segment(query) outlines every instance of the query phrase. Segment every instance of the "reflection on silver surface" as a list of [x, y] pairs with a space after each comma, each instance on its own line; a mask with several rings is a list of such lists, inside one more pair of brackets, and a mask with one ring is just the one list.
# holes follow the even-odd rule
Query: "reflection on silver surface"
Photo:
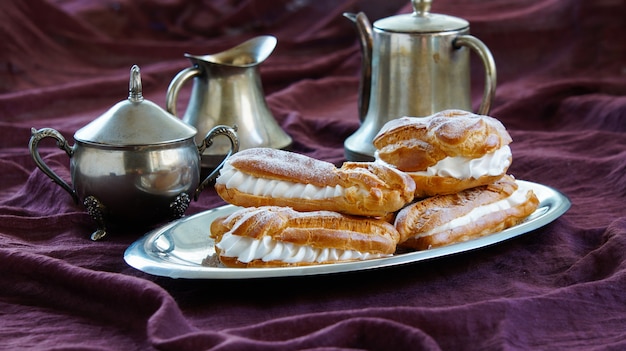
[[571, 204], [568, 198], [557, 190], [540, 184], [524, 181], [520, 181], [532, 189], [540, 200], [539, 208], [519, 225], [491, 235], [460, 243], [429, 250], [399, 253], [391, 257], [355, 262], [295, 267], [271, 268], [223, 268], [214, 256], [214, 242], [209, 236], [210, 225], [215, 218], [229, 214], [238, 208], [229, 204], [178, 220], [149, 233], [134, 243], [126, 250], [124, 258], [130, 266], [150, 274], [175, 278], [202, 279], [241, 279], [283, 277], [339, 273], [387, 267], [423, 261], [469, 251], [495, 244], [529, 232], [546, 225], [555, 220], [568, 210]]

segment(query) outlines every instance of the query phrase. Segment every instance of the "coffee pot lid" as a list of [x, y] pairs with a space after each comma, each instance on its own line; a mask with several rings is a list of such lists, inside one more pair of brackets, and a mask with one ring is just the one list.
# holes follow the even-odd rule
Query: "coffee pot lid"
[[133, 65], [130, 71], [129, 94], [128, 99], [120, 102], [113, 106], [99, 117], [77, 131], [74, 136], [75, 140], [88, 143], [99, 144], [105, 146], [131, 146], [161, 144], [169, 143], [193, 138], [197, 132], [195, 128], [185, 123], [149, 100], [145, 100], [142, 94], [142, 86], [139, 66]]
[[429, 12], [432, 4], [432, 0], [412, 0], [413, 13], [398, 15], [378, 20], [374, 23], [374, 27], [383, 31], [403, 33], [432, 33], [450, 31], [458, 31], [469, 27], [469, 22], [461, 18], [439, 14], [434, 14]]

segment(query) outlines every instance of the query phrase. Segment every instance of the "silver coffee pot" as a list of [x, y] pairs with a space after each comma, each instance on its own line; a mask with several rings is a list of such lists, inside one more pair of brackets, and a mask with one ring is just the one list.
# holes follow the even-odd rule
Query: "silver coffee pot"
[[[188, 54], [184, 55], [191, 60], [192, 66], [182, 70], [172, 80], [166, 94], [166, 108], [172, 115], [177, 115], [177, 102], [180, 89], [189, 80], [193, 78], [193, 83], [187, 107], [181, 119], [198, 130], [201, 135], [217, 125], [237, 125], [241, 150], [256, 147], [267, 147], [281, 149], [288, 148], [292, 142], [291, 137], [281, 129], [268, 107], [262, 87], [259, 65], [267, 59], [278, 43], [274, 36], [258, 36], [230, 49], [214, 54], [198, 56]], [[205, 150], [202, 156], [202, 166], [211, 169], [222, 160], [229, 147], [227, 143], [217, 141], [212, 148]]]
[[[82, 202], [99, 227], [91, 236], [92, 240], [99, 240], [107, 234], [107, 222], [115, 222], [128, 226], [145, 226], [182, 217], [192, 198], [197, 198], [201, 191], [217, 176], [223, 162], [200, 183], [200, 154], [211, 145], [217, 136], [225, 136], [230, 146], [225, 158], [238, 151], [238, 141], [235, 129], [227, 126], [216, 126], [206, 134], [198, 146], [195, 140], [197, 130], [168, 113], [157, 105], [143, 97], [139, 66], [131, 67], [128, 99], [116, 104], [99, 117], [74, 133], [75, 144], [71, 146], [59, 132], [51, 128], [33, 129], [29, 144], [30, 153], [39, 169], [70, 194], [76, 203]], [[71, 185], [55, 173], [39, 155], [39, 141], [51, 137], [70, 159]]]
[[484, 43], [469, 33], [469, 24], [466, 20], [452, 16], [430, 13], [431, 0], [412, 0], [413, 13], [398, 15], [378, 20], [372, 26], [364, 13], [343, 15], [355, 23], [359, 34], [362, 53], [362, 74], [359, 96], [359, 108], [360, 128], [352, 135], [346, 139], [344, 144], [346, 159], [354, 161], [370, 161], [374, 159], [375, 148], [372, 143], [375, 136], [386, 122], [404, 116], [427, 116], [445, 109], [471, 110], [470, 71], [469, 49], [475, 51], [483, 62], [485, 70], [485, 85], [481, 104], [477, 113], [488, 114], [495, 94], [496, 84], [496, 68], [492, 55]]

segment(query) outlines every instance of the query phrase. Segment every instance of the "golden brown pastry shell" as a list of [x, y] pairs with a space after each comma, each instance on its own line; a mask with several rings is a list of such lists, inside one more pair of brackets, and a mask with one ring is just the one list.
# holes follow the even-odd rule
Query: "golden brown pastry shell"
[[[393, 254], [400, 236], [394, 226], [384, 220], [364, 217], [350, 216], [328, 211], [301, 212], [285, 207], [268, 206], [257, 208], [243, 208], [229, 215], [215, 219], [211, 225], [211, 235], [218, 244], [223, 235], [228, 232], [234, 235], [256, 239], [268, 236], [277, 241], [299, 245], [304, 245], [319, 249], [328, 248], [343, 250], [351, 250], [376, 254]], [[298, 265], [281, 262], [269, 262], [245, 263], [220, 255], [219, 257], [223, 264], [230, 266], [275, 266]], [[314, 262], [308, 264], [319, 264]]]
[[509, 144], [512, 140], [502, 123], [493, 117], [480, 115], [460, 110], [446, 110], [427, 117], [403, 117], [387, 122], [373, 140], [379, 158], [403, 171], [411, 172], [424, 170], [446, 157], [452, 157], [461, 156], [469, 158], [479, 158], [486, 154], [494, 152], [503, 146]]
[[415, 198], [421, 198], [441, 195], [454, 194], [469, 189], [494, 183], [503, 177], [504, 173], [497, 175], [488, 175], [477, 178], [459, 179], [451, 177], [433, 176], [428, 176], [411, 172], [406, 173], [412, 178], [416, 184]]
[[389, 166], [373, 162], [345, 162], [340, 169], [330, 163], [285, 151], [269, 149], [263, 149], [256, 152], [244, 150], [242, 154], [230, 162], [233, 167], [246, 174], [268, 180], [274, 179], [302, 184], [312, 184], [320, 187], [340, 185], [345, 191], [342, 196], [321, 199], [276, 197], [246, 193], [234, 188], [228, 188], [219, 182], [214, 186], [220, 197], [231, 204], [244, 207], [277, 206], [291, 207], [299, 211], [329, 210], [346, 214], [377, 217], [385, 216], [402, 208], [414, 199], [415, 183], [410, 176]]
[[508, 197], [517, 189], [517, 185], [512, 177], [508, 175], [496, 183], [466, 190], [456, 194], [440, 195], [427, 198], [410, 205], [401, 210], [396, 217], [395, 225], [401, 237], [399, 246], [422, 250], [447, 245], [457, 242], [465, 241], [500, 231], [518, 224], [535, 211], [540, 201], [530, 189], [526, 194], [526, 201], [516, 206], [480, 217], [480, 219], [466, 225], [439, 232], [426, 236], [419, 236], [419, 234], [428, 232], [447, 222], [467, 214], [477, 207], [495, 202]]

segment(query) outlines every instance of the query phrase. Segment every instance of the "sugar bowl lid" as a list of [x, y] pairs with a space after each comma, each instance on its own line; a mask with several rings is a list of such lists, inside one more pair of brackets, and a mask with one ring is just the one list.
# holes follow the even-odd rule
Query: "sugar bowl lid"
[[133, 65], [130, 71], [129, 94], [128, 99], [117, 103], [99, 117], [77, 131], [74, 136], [76, 141], [92, 144], [115, 147], [165, 144], [192, 138], [198, 133], [196, 129], [180, 120], [149, 100], [145, 100], [142, 94], [142, 86], [139, 66]]
[[412, 0], [413, 13], [409, 14], [402, 14], [378, 20], [374, 23], [374, 27], [384, 31], [402, 33], [435, 33], [449, 31], [459, 31], [469, 27], [469, 22], [464, 19], [452, 16], [440, 14], [430, 13], [432, 0]]

